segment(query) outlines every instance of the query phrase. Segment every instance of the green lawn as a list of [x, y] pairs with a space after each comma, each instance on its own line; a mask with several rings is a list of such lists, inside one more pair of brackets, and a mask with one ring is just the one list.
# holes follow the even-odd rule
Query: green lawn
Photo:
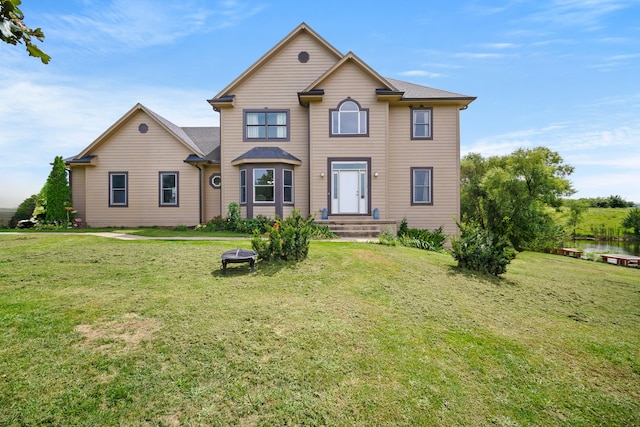
[[312, 242], [308, 259], [296, 265], [258, 263], [255, 275], [245, 264], [230, 265], [226, 276], [220, 275], [220, 253], [237, 246], [250, 247], [249, 241], [122, 241], [85, 235], [0, 234], [0, 426], [42, 425], [205, 425], [454, 426], [627, 426], [640, 425], [640, 270], [539, 253], [521, 253], [501, 279], [458, 271], [450, 255], [363, 243]]

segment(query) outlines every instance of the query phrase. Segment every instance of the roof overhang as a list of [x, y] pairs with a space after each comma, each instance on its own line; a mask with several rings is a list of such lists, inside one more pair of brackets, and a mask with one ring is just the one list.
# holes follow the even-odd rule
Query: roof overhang
[[268, 163], [273, 164], [275, 163], [280, 164], [288, 164], [297, 166], [302, 164], [301, 160], [278, 147], [255, 147], [231, 161], [231, 165], [235, 166], [245, 164], [264, 164]]
[[307, 107], [310, 102], [315, 102], [322, 101], [324, 94], [324, 89], [315, 89], [305, 92], [298, 92], [298, 97], [300, 105]]
[[391, 102], [400, 101], [404, 95], [404, 91], [398, 91], [384, 88], [376, 89], [376, 93], [378, 101], [387, 101]]
[[87, 155], [89, 156], [78, 157], [74, 157], [65, 159], [65, 164], [68, 166], [95, 166], [97, 163], [97, 155]]
[[207, 100], [208, 103], [212, 106], [215, 111], [218, 111], [223, 108], [229, 108], [234, 107], [235, 95], [227, 95]]

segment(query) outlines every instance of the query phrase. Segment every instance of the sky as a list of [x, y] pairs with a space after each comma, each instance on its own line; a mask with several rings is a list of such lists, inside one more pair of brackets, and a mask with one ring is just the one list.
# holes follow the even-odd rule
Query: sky
[[576, 192], [572, 198], [618, 196], [640, 204], [640, 0], [504, 0], [338, 1], [146, 0], [22, 0], [26, 26], [43, 28], [46, 38], [39, 46], [53, 58], [47, 66], [27, 55], [23, 46], [0, 45], [0, 208], [13, 208], [43, 187], [55, 156], [70, 157], [79, 153], [139, 102], [179, 126], [217, 126], [220, 119], [205, 100], [209, 100], [303, 21], [343, 54], [351, 51], [383, 76], [477, 97], [467, 110], [461, 112], [461, 154], [478, 153], [485, 157], [509, 154], [520, 148], [549, 147], [576, 169], [569, 178]]

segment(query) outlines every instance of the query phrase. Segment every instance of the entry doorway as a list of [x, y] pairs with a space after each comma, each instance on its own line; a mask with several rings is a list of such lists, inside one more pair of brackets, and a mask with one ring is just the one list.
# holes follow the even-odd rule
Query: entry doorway
[[331, 189], [330, 193], [332, 214], [355, 214], [364, 215], [368, 214], [368, 199], [369, 195], [368, 174], [368, 163], [361, 161], [331, 161]]

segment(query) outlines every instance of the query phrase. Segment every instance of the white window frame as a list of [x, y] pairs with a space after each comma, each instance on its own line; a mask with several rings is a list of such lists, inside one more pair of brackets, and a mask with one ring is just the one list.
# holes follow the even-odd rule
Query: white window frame
[[[275, 203], [275, 168], [253, 168], [253, 202], [257, 204], [270, 203]], [[259, 171], [271, 171], [271, 181], [269, 181], [265, 184], [260, 183], [259, 185], [257, 182], [257, 177], [256, 173]], [[257, 190], [262, 188], [266, 189], [271, 188], [271, 199], [258, 200]]]
[[[282, 183], [283, 189], [283, 203], [288, 204], [294, 204], [294, 171], [291, 169], [283, 169]], [[287, 174], [290, 174], [290, 185], [287, 185], [287, 177], [286, 179]], [[290, 190], [290, 196], [288, 201], [287, 199], [287, 188], [291, 189]]]
[[240, 192], [239, 196], [240, 200], [240, 204], [246, 204], [247, 202], [247, 170], [245, 169], [241, 169], [240, 172], [240, 181], [239, 185], [240, 187]]
[[[358, 102], [349, 98], [340, 103], [337, 109], [330, 110], [330, 136], [368, 136], [368, 114], [369, 110], [361, 108]], [[349, 131], [346, 124], [351, 122], [355, 120], [356, 126], [356, 131]]]

